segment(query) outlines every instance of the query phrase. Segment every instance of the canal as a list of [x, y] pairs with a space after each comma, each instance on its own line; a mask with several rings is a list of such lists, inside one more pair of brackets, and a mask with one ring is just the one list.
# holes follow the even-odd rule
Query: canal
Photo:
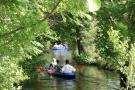
[[24, 82], [22, 90], [117, 90], [119, 87], [119, 75], [117, 73], [103, 70], [98, 68], [94, 66], [84, 66], [82, 70], [78, 70], [76, 74], [76, 76], [77, 76], [75, 80], [66, 80], [59, 78], [50, 76], [47, 74], [46, 74], [44, 79], [43, 80], [37, 79], [28, 80]]

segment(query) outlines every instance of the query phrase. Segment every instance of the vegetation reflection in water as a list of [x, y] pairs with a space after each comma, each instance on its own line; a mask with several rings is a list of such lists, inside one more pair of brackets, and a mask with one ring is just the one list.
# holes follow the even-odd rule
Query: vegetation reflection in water
[[89, 67], [85, 66], [82, 71], [81, 73], [82, 73], [81, 75], [77, 73], [77, 78], [74, 80], [64, 80], [59, 78], [55, 78], [55, 77], [52, 78], [49, 76], [47, 74], [44, 80], [29, 80], [25, 82], [22, 90], [115, 90], [119, 88], [119, 79], [118, 74], [111, 72], [106, 71], [98, 69], [99, 68], [91, 66]]

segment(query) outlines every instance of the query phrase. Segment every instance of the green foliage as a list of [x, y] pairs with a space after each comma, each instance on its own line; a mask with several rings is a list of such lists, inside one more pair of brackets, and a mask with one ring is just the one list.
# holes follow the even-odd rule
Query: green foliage
[[[125, 47], [125, 43], [127, 43], [128, 31], [128, 26], [126, 20], [127, 22], [126, 17], [126, 13], [127, 9], [125, 8], [126, 2], [126, 0], [124, 1], [110, 1], [104, 0], [103, 2], [102, 0], [102, 5], [101, 9], [97, 12], [97, 20], [99, 20], [99, 22], [98, 24], [100, 28], [98, 31], [96, 41], [96, 46], [99, 51], [100, 55], [101, 56], [104, 63], [107, 67], [111, 67], [115, 66], [116, 63], [117, 65], [117, 61], [113, 60], [119, 55], [117, 54], [121, 51], [117, 51], [116, 50], [115, 48], [117, 47], [117, 50], [119, 47], [119, 50], [122, 48], [120, 47], [122, 44], [123, 49]], [[111, 32], [111, 27], [112, 27], [117, 31], [115, 32]], [[114, 33], [111, 35], [113, 36], [109, 36], [108, 32]], [[117, 46], [119, 44], [118, 48]], [[111, 37], [111, 41], [110, 39]], [[112, 41], [113, 39], [113, 43]], [[122, 43], [120, 44], [118, 43]], [[116, 46], [114, 46], [115, 44]]]
[[75, 55], [73, 56], [73, 60], [77, 61], [76, 62], [76, 63], [81, 64], [83, 64], [85, 61], [85, 56], [81, 54], [82, 55]]
[[81, 42], [82, 46], [83, 44], [84, 49], [84, 53], [81, 54], [84, 54], [85, 58], [85, 60], [84, 58], [85, 63], [96, 63], [97, 61], [100, 57], [97, 48], [96, 50], [96, 46], [95, 42], [98, 29], [100, 29], [97, 25], [98, 21], [96, 20], [94, 16], [93, 17], [89, 15], [91, 18], [86, 17], [81, 20], [83, 22], [80, 22], [84, 25], [83, 26], [81, 30], [81, 35], [83, 36]]
[[[101, 9], [97, 12], [97, 20], [99, 20], [98, 26], [102, 29], [98, 30], [96, 42], [97, 49], [99, 50], [99, 53], [101, 57], [101, 62], [104, 62], [104, 66], [105, 65], [108, 67], [112, 67], [118, 70], [119, 70], [127, 76], [127, 80], [128, 80], [127, 84], [127, 88], [134, 86], [133, 84], [134, 80], [134, 72], [133, 74], [134, 68], [133, 70], [134, 62], [133, 64], [134, 60], [132, 58], [134, 55], [134, 53], [131, 51], [134, 50], [134, 40], [135, 35], [134, 35], [133, 31], [135, 27], [134, 26], [135, 21], [134, 20], [135, 10], [133, 10], [134, 6], [134, 0], [119, 0], [121, 1], [113, 0], [109, 1], [107, 0], [103, 0]], [[132, 56], [131, 57], [131, 52], [132, 52]]]
[[20, 83], [20, 81], [22, 81], [26, 79], [28, 79], [28, 78], [24, 73], [22, 68], [18, 66], [18, 64], [15, 60], [17, 59], [13, 58], [12, 57], [12, 61], [8, 56], [6, 57], [1, 58], [0, 63], [0, 78], [1, 76], [0, 81], [0, 89], [2, 90], [6, 89], [4, 90], [8, 90], [10, 87], [10, 90], [15, 90], [14, 83]]
[[69, 47], [74, 50], [76, 48], [75, 43], [76, 45], [76, 29], [75, 31], [76, 27], [75, 21], [75, 17], [72, 13], [65, 11], [64, 11], [60, 13], [56, 13], [51, 16], [50, 15], [49, 21], [50, 27], [55, 33], [57, 39], [56, 39], [53, 41], [51, 42], [59, 41], [59, 40], [63, 42], [64, 43], [68, 43]]
[[129, 67], [125, 67], [124, 69], [126, 72], [129, 83], [128, 82], [129, 87], [131, 87], [135, 86], [135, 72], [134, 74], [135, 70], [135, 67], [134, 69], [135, 65], [135, 44], [132, 44], [131, 46], [131, 50], [129, 52]]
[[26, 74], [26, 76], [27, 74], [29, 78], [36, 78], [38, 74], [38, 72], [36, 71], [38, 67], [45, 67], [46, 62], [47, 61], [43, 59], [45, 58], [40, 58], [40, 56], [36, 57], [38, 56], [33, 56], [32, 59], [28, 59], [20, 62], [19, 64], [23, 69]]
[[[77, 62], [94, 63], [97, 61], [95, 60], [101, 57], [98, 54], [98, 50], [96, 49], [95, 42], [97, 31], [100, 28], [96, 26], [97, 24], [97, 20], [94, 18], [95, 17], [89, 14], [81, 13], [80, 15], [76, 15], [76, 16], [71, 13], [64, 11], [66, 12], [59, 13], [55, 13], [55, 14], [51, 16], [49, 22], [50, 20], [51, 29], [55, 31], [57, 36], [58, 36], [60, 41], [68, 43], [69, 46], [75, 56], [74, 57], [76, 57], [77, 54], [77, 58], [78, 59], [74, 59], [78, 61]], [[84, 53], [81, 53], [81, 54], [79, 57], [76, 52], [77, 46], [77, 39], [80, 38], [81, 40], [81, 44], [83, 45], [84, 49]], [[79, 29], [80, 33], [79, 37], [77, 34], [77, 29]], [[80, 61], [79, 61], [80, 59], [82, 60]], [[80, 58], [84, 58], [82, 59]]]
[[[66, 11], [70, 12], [75, 15], [77, 15], [83, 11], [83, 12], [87, 12], [88, 10], [88, 6], [87, 8], [86, 1], [88, 0], [63, 0], [63, 3], [61, 7], [64, 8], [62, 11]], [[77, 3], [76, 4], [76, 2], [77, 2]]]
[[134, 77], [135, 78], [134, 74], [135, 75], [134, 73], [135, 69], [134, 70], [135, 62], [135, 56], [134, 58], [135, 54], [135, 48], [134, 44], [131, 44], [131, 46], [129, 50], [129, 45], [128, 41], [130, 40], [126, 39], [124, 40], [123, 38], [122, 40], [120, 39], [122, 35], [120, 35], [120, 32], [116, 30], [111, 29], [108, 33], [109, 35], [109, 40], [112, 42], [113, 46], [113, 50], [116, 54], [117, 53], [114, 58], [113, 58], [115, 62], [114, 63], [115, 67], [116, 67], [118, 68], [115, 68], [119, 70], [127, 76], [128, 81], [127, 85], [128, 84], [127, 86], [131, 87], [135, 85], [134, 81], [135, 81]]
[[[20, 79], [21, 80], [24, 80], [25, 76], [24, 73], [19, 65], [17, 64], [21, 61], [27, 62], [27, 58], [32, 58], [32, 56], [35, 56], [41, 53], [43, 49], [42, 45], [37, 42], [36, 43], [37, 38], [41, 35], [45, 35], [46, 39], [48, 36], [50, 41], [43, 43], [41, 38], [41, 43], [45, 45], [47, 49], [48, 48], [50, 47], [50, 43], [52, 39], [57, 39], [57, 38], [56, 34], [52, 31], [51, 32], [48, 23], [48, 18], [55, 12], [60, 12], [64, 10], [68, 10], [70, 12], [74, 13], [78, 13], [83, 10], [86, 12], [86, 4], [81, 7], [79, 7], [83, 4], [85, 4], [85, 0], [37, 0], [0, 0], [0, 48], [0, 59], [1, 59], [0, 65], [0, 69], [2, 69], [0, 73], [0, 75], [3, 81], [0, 82], [0, 89], [5, 90], [3, 89], [10, 90], [15, 87], [11, 86], [14, 82], [18, 83]], [[8, 60], [1, 60], [5, 57], [9, 57]], [[30, 67], [30, 69], [35, 66], [37, 65], [35, 64]], [[26, 63], [22, 63], [26, 65], [28, 64]], [[31, 72], [27, 72], [28, 75]], [[10, 74], [9, 72], [14, 72]], [[28, 59], [28, 63], [30, 62]], [[50, 36], [53, 35], [52, 37]]]
[[116, 30], [112, 29], [109, 31], [108, 30], [109, 40], [112, 44], [113, 47], [112, 52], [114, 52], [115, 56], [116, 57], [112, 57], [110, 58], [114, 59], [115, 63], [114, 65], [118, 65], [120, 67], [116, 69], [124, 68], [122, 67], [125, 66], [125, 63], [128, 62], [128, 47], [129, 49], [128, 44], [128, 39], [121, 40], [122, 36], [121, 34], [120, 36], [120, 32]]

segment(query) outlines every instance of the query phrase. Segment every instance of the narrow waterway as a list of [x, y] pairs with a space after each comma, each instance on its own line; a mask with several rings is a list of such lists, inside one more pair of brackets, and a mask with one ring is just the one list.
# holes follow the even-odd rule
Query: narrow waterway
[[44, 79], [42, 80], [37, 79], [29, 80], [25, 81], [24, 86], [23, 84], [23, 89], [21, 90], [117, 90], [119, 87], [119, 75], [117, 73], [113, 72], [106, 71], [93, 66], [85, 66], [82, 70], [77, 73], [76, 76], [77, 76], [75, 80], [66, 80], [55, 77], [52, 77], [47, 74], [46, 75]]

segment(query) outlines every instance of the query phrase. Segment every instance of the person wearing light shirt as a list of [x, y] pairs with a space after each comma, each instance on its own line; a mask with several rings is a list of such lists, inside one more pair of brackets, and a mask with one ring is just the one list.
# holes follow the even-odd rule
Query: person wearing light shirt
[[54, 57], [53, 60], [51, 63], [53, 66], [54, 68], [57, 64], [57, 61]]
[[62, 67], [61, 72], [64, 73], [74, 73], [76, 70], [73, 66], [69, 64], [69, 60], [66, 60], [66, 64]]

